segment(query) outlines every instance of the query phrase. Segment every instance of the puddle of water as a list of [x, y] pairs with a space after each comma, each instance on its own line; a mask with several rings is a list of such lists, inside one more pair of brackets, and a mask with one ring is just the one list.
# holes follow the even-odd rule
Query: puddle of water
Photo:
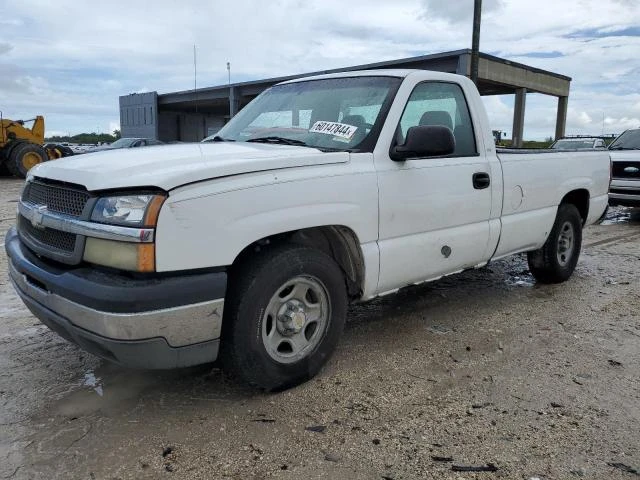
[[[103, 362], [97, 368], [88, 370], [74, 384], [70, 385], [70, 391], [59, 398], [52, 406], [53, 414], [71, 417], [79, 417], [100, 411], [107, 416], [119, 415], [136, 407], [144, 396], [148, 394], [150, 399], [173, 393], [180, 392], [186, 396], [192, 396], [197, 390], [200, 394], [208, 392], [208, 387], [210, 383], [205, 377], [211, 370], [210, 366], [195, 367], [169, 371], [135, 370], [126, 369], [108, 362]], [[202, 386], [202, 392], [198, 391], [198, 386]]]
[[505, 278], [504, 282], [509, 286], [516, 287], [533, 287], [536, 283], [534, 277], [530, 272], [526, 263], [525, 256], [515, 257], [512, 263], [505, 271]]
[[605, 219], [600, 225], [611, 225], [623, 223], [628, 223], [630, 219], [630, 213], [624, 212], [615, 212], [614, 216], [609, 213]]
[[125, 369], [106, 363], [94, 370], [87, 370], [71, 392], [63, 396], [53, 408], [54, 413], [66, 416], [83, 416], [100, 410], [108, 414], [125, 410], [135, 404], [141, 393], [149, 387], [157, 383], [154, 372], [144, 371], [134, 371]]
[[535, 281], [531, 274], [525, 274], [523, 275], [510, 275], [505, 279], [505, 283], [510, 286], [527, 287], [532, 287], [535, 285]]
[[627, 207], [611, 207], [608, 212], [605, 219], [600, 225], [612, 225], [619, 224], [636, 223], [640, 222], [640, 209], [636, 209]]
[[84, 374], [84, 379], [81, 385], [86, 386], [93, 387], [93, 389], [101, 398], [103, 395], [103, 387], [101, 383], [101, 379], [95, 376], [95, 373], [90, 370]]

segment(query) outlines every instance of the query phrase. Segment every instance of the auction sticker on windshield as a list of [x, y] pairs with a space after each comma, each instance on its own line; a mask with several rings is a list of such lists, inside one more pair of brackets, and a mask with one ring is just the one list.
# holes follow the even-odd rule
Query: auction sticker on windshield
[[346, 124], [336, 122], [322, 121], [316, 121], [310, 129], [309, 132], [316, 133], [326, 134], [347, 139], [351, 139], [357, 130], [358, 127]]

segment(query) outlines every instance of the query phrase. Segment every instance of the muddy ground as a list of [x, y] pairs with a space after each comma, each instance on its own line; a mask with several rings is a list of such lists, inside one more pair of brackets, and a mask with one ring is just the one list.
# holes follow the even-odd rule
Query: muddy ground
[[[164, 372], [127, 370], [101, 361], [59, 338], [30, 315], [7, 282], [5, 257], [0, 255], [0, 478], [136, 479], [141, 478], [411, 479], [505, 478], [509, 479], [638, 478], [640, 466], [640, 212], [616, 208], [605, 223], [586, 230], [584, 251], [573, 279], [562, 285], [535, 285], [522, 256], [352, 308], [342, 342], [332, 361], [316, 379], [285, 393], [263, 395], [237, 385], [210, 367]], [[20, 181], [0, 179], [0, 238], [13, 223]], [[461, 473], [452, 471], [452, 465], [477, 466], [494, 464], [495, 472]]]

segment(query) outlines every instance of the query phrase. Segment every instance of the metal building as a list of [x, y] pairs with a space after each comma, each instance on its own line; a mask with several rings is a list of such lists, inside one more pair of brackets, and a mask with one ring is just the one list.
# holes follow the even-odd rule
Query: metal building
[[[399, 68], [420, 69], [470, 75], [471, 49], [407, 58], [376, 63], [261, 80], [161, 94], [154, 92], [120, 96], [120, 122], [122, 137], [147, 137], [167, 141], [198, 141], [215, 132], [243, 107], [265, 89], [279, 82], [311, 75], [367, 69]], [[486, 54], [480, 53], [479, 62], [478, 87], [481, 95], [515, 94], [512, 140], [514, 146], [522, 146], [525, 113], [526, 93], [531, 92], [554, 96], [558, 98], [555, 138], [564, 136], [571, 77], [547, 71]]]

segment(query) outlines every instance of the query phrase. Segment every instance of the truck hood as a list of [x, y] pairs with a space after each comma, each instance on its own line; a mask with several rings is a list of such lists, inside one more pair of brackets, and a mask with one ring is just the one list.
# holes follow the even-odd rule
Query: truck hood
[[83, 185], [90, 191], [136, 187], [157, 187], [167, 191], [186, 184], [221, 177], [269, 170], [347, 162], [350, 155], [346, 152], [322, 152], [316, 148], [241, 142], [200, 143], [154, 146], [89, 153], [43, 163], [32, 169], [29, 175]]
[[640, 163], [640, 150], [609, 150], [610, 156], [613, 161], [636, 161]]

